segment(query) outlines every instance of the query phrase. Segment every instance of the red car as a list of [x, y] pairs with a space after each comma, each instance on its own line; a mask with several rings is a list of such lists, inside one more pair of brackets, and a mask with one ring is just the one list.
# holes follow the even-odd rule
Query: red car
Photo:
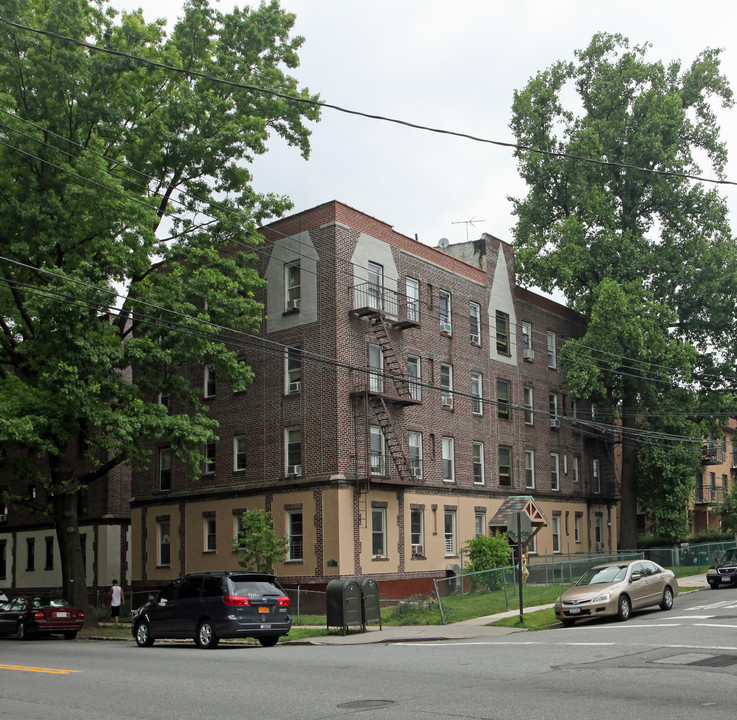
[[0, 634], [15, 634], [20, 641], [41, 635], [61, 634], [68, 639], [74, 639], [84, 623], [84, 611], [74, 607], [63, 598], [48, 596], [26, 595], [15, 597], [0, 605]]

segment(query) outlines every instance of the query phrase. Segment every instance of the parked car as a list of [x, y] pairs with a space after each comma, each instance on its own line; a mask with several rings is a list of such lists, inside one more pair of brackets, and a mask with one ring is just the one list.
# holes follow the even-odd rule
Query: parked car
[[288, 634], [292, 623], [289, 598], [273, 574], [238, 571], [191, 573], [170, 583], [155, 596], [151, 596], [148, 602], [136, 611], [132, 624], [132, 634], [141, 648], [151, 646], [156, 639], [175, 638], [192, 638], [200, 648], [215, 648], [221, 639], [253, 637], [264, 646], [274, 646], [280, 637]]
[[598, 565], [587, 571], [574, 586], [565, 592], [556, 600], [555, 607], [556, 618], [567, 627], [579, 620], [602, 616], [615, 616], [624, 621], [629, 619], [632, 611], [658, 604], [662, 610], [670, 610], [678, 593], [678, 584], [673, 572], [647, 560], [626, 561]]
[[709, 585], [713, 590], [723, 585], [737, 585], [737, 546], [724, 551], [715, 564], [709, 567], [707, 571], [706, 578]]
[[84, 611], [74, 607], [63, 598], [51, 596], [21, 595], [12, 598], [0, 605], [0, 635], [16, 634], [19, 641], [42, 635], [60, 634], [69, 639], [74, 639], [84, 623]]

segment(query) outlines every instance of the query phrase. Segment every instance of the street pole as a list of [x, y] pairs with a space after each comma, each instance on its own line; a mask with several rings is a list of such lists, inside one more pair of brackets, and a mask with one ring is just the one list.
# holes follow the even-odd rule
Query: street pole
[[522, 559], [523, 551], [521, 525], [521, 513], [517, 512], [517, 533], [518, 555], [518, 575], [519, 597], [519, 613], [520, 623], [524, 624], [523, 591], [523, 563]]

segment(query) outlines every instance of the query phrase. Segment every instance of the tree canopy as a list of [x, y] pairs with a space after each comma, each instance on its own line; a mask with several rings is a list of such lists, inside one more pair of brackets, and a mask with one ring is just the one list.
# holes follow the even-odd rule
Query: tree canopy
[[[221, 379], [237, 384], [249, 381], [252, 372], [225, 341], [258, 327], [262, 310], [253, 293], [262, 283], [253, 265], [257, 225], [290, 207], [288, 197], [254, 192], [248, 162], [267, 151], [269, 136], [278, 135], [307, 158], [310, 133], [305, 121], [319, 119], [318, 107], [274, 94], [316, 99], [286, 72], [297, 67], [302, 38], [289, 36], [295, 19], [274, 0], [255, 8], [219, 13], [204, 0], [188, 0], [169, 36], [163, 21], [145, 22], [141, 11], [118, 14], [106, 2], [81, 0], [7, 0], [0, 15], [0, 414], [0, 446], [5, 449], [3, 476], [46, 489], [36, 497], [9, 497], [54, 516], [61, 553], [64, 593], [74, 602], [87, 606], [74, 495], [123, 463], [135, 468], [147, 465], [146, 441], [166, 437], [174, 452], [195, 469], [203, 443], [214, 438], [215, 424], [205, 416], [200, 385], [192, 386], [180, 369], [191, 364], [212, 364]], [[170, 415], [160, 398], [174, 398], [186, 412]], [[265, 89], [273, 94], [240, 88], [237, 83]]]
[[275, 563], [283, 562], [289, 546], [289, 536], [278, 537], [273, 528], [273, 523], [271, 515], [262, 509], [246, 510], [241, 517], [238, 535], [233, 541], [233, 547], [239, 558], [239, 565], [247, 570], [266, 572], [273, 572]]
[[703, 162], [721, 179], [728, 155], [720, 137], [714, 106], [732, 107], [733, 93], [720, 71], [720, 51], [706, 49], [689, 65], [648, 60], [649, 45], [632, 46], [625, 37], [603, 33], [595, 35], [587, 48], [575, 53], [575, 62], [557, 62], [537, 74], [514, 96], [512, 128], [520, 148], [517, 153], [519, 170], [529, 189], [525, 198], [513, 200], [516, 217], [515, 248], [520, 280], [562, 295], [589, 323], [584, 337], [566, 342], [561, 357], [573, 397], [593, 399], [607, 424], [620, 421], [623, 458], [621, 490], [621, 540], [623, 547], [635, 547], [637, 500], [660, 527], [682, 522], [700, 457], [697, 442], [677, 442], [677, 438], [698, 438], [704, 433], [703, 418], [729, 408], [727, 374], [734, 376], [737, 280], [737, 247], [730, 231], [726, 202], [713, 185], [696, 180]]

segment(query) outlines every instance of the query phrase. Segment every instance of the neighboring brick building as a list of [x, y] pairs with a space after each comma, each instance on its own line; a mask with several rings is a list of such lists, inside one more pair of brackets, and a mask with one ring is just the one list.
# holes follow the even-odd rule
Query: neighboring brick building
[[512, 246], [488, 235], [473, 243], [433, 248], [395, 232], [389, 225], [338, 202], [331, 202], [267, 225], [260, 269], [268, 281], [262, 335], [242, 341], [244, 359], [255, 371], [255, 383], [240, 392], [222, 384], [208, 368], [198, 369], [212, 417], [219, 420], [218, 441], [204, 450], [209, 460], [201, 476], [189, 478], [166, 446], [157, 447], [151, 472], [134, 474], [131, 525], [132, 579], [135, 587], [152, 587], [186, 572], [237, 566], [231, 543], [243, 509], [264, 508], [272, 513], [276, 532], [290, 535], [289, 558], [276, 568], [284, 584], [323, 587], [331, 578], [369, 575], [381, 583], [383, 596], [399, 597], [430, 590], [432, 580], [458, 568], [462, 544], [487, 527], [500, 505], [510, 495], [532, 495], [549, 523], [538, 535], [532, 551], [542, 555], [610, 549], [616, 547], [616, 496], [612, 457], [579, 424], [591, 410], [585, 402], [574, 409], [557, 370], [557, 355], [564, 338], [583, 334], [581, 319], [561, 305], [515, 285]]

